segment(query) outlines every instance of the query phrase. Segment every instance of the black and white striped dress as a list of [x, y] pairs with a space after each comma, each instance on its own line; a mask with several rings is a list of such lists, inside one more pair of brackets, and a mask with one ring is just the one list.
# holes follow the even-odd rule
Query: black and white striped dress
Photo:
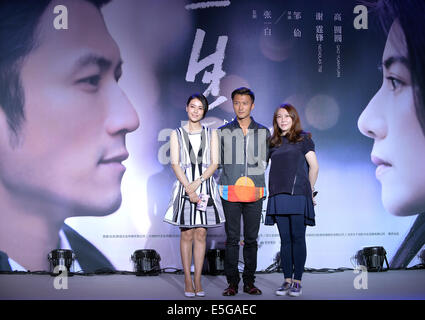
[[[164, 218], [164, 221], [183, 228], [202, 227], [216, 227], [221, 225], [225, 220], [220, 196], [219, 196], [216, 182], [214, 178], [210, 177], [204, 181], [196, 191], [198, 195], [201, 193], [208, 194], [212, 200], [212, 205], [208, 206], [206, 211], [200, 211], [196, 209], [196, 204], [191, 202], [182, 185], [178, 179], [174, 184], [172, 191], [172, 196]], [[192, 134], [181, 128], [176, 129], [180, 150], [180, 166], [184, 172], [189, 182], [196, 180], [211, 164], [211, 129], [203, 127], [201, 132]]]

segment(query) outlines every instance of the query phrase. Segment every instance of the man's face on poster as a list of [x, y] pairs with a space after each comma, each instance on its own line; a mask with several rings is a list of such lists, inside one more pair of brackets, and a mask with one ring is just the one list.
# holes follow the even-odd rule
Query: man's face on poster
[[[119, 208], [121, 201], [121, 182], [125, 169], [122, 163], [128, 156], [125, 144], [126, 134], [137, 129], [139, 121], [135, 110], [118, 84], [122, 64], [119, 49], [107, 30], [101, 14], [97, 8], [86, 1], [64, 0], [52, 2], [42, 15], [35, 33], [36, 46], [25, 58], [21, 65], [20, 78], [24, 93], [24, 120], [20, 130], [18, 143], [14, 146], [10, 142], [10, 131], [3, 113], [0, 118], [0, 181], [11, 194], [41, 205], [71, 208], [76, 215], [102, 215], [111, 213]], [[53, 25], [54, 18], [53, 9], [58, 4], [65, 5], [68, 10], [68, 30], [56, 30]]]

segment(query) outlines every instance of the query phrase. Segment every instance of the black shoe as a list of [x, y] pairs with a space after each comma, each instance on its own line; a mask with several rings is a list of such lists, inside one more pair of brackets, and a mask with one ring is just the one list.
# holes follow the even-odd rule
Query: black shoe
[[244, 284], [243, 291], [251, 295], [261, 295], [262, 293], [263, 292], [252, 283], [247, 283], [249, 284]]
[[238, 286], [236, 285], [230, 284], [229, 287], [224, 290], [222, 294], [224, 296], [235, 296], [238, 292]]

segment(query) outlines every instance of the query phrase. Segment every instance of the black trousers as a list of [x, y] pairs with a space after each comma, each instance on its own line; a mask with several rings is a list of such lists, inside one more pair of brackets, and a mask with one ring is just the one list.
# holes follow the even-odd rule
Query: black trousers
[[304, 215], [298, 214], [292, 215], [277, 215], [275, 216], [281, 240], [281, 249], [280, 253], [281, 257], [281, 265], [285, 278], [293, 278], [296, 280], [301, 280], [304, 269], [307, 254], [306, 247], [306, 241], [305, 237], [306, 231], [306, 226], [304, 223]]
[[254, 273], [257, 267], [257, 240], [260, 224], [262, 208], [262, 199], [255, 202], [230, 202], [222, 199], [225, 218], [226, 244], [225, 258], [224, 265], [225, 273], [228, 283], [236, 285], [239, 283], [240, 279], [238, 267], [240, 234], [241, 226], [241, 215], [243, 218], [243, 233], [244, 243], [243, 247], [244, 269], [242, 276], [244, 284], [250, 283], [254, 283], [255, 279]]

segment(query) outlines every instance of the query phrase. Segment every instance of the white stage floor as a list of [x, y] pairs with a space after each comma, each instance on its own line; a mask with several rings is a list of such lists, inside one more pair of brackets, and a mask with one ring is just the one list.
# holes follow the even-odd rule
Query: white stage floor
[[[68, 278], [67, 289], [54, 289], [55, 278], [49, 275], [19, 274], [0, 274], [0, 300], [174, 300], [220, 300], [224, 301], [241, 300], [393, 300], [425, 300], [425, 270], [421, 270], [393, 270], [377, 273], [367, 272], [367, 289], [356, 289], [355, 286], [357, 274], [352, 271], [329, 273], [303, 273], [303, 295], [297, 298], [276, 296], [274, 292], [281, 285], [283, 278], [282, 273], [256, 274], [256, 285], [262, 290], [263, 294], [259, 296], [251, 296], [242, 292], [242, 282], [239, 287], [239, 293], [233, 297], [222, 297], [222, 291], [228, 286], [224, 276], [203, 276], [203, 286], [207, 296], [203, 298], [186, 298], [183, 293], [184, 289], [183, 275], [163, 273], [157, 276], [113, 275], [101, 275], [89, 276], [75, 275]], [[56, 283], [65, 286], [66, 282], [56, 279]]]

